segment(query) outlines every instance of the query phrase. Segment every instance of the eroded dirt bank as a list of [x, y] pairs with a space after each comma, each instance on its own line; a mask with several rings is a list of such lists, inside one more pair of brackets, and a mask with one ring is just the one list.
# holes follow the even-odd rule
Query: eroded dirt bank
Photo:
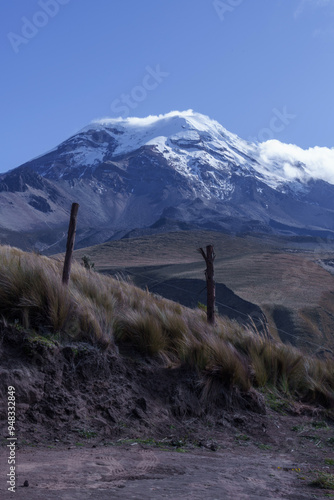
[[[55, 345], [40, 339], [32, 341], [28, 334], [15, 328], [2, 326], [1, 362], [0, 366], [1, 401], [6, 403], [7, 386], [14, 386], [16, 393], [16, 428], [17, 442], [16, 499], [108, 499], [112, 498], [229, 499], [290, 499], [323, 498], [331, 492], [308, 485], [321, 474], [334, 473], [334, 436], [332, 423], [326, 420], [321, 409], [301, 405], [293, 407], [254, 391], [228, 397], [223, 392], [205, 403], [201, 398], [201, 378], [185, 368], [166, 368], [160, 363], [123, 348], [120, 354], [117, 349], [106, 353], [86, 344]], [[1, 497], [13, 496], [7, 489], [7, 411], [5, 403], [1, 409]], [[29, 486], [22, 486], [28, 480]]]

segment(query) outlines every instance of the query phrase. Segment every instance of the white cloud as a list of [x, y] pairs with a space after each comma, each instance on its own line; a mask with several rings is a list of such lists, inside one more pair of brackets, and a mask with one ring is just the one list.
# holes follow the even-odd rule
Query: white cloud
[[[266, 142], [259, 144], [260, 153], [260, 157], [263, 162], [268, 165], [274, 161], [279, 174], [284, 178], [293, 179], [299, 179], [306, 182], [309, 178], [321, 179], [334, 185], [334, 148], [320, 147], [316, 147], [305, 150], [293, 144], [284, 144], [277, 140], [271, 140]], [[299, 163], [303, 164], [301, 169]]]
[[105, 118], [96, 120], [95, 119], [93, 123], [104, 125], [120, 124], [136, 126], [141, 126], [145, 127], [154, 123], [158, 120], [167, 118], [171, 118], [175, 116], [182, 117], [187, 117], [195, 115], [194, 110], [190, 109], [185, 111], [172, 111], [168, 113], [164, 114], [154, 115], [150, 115], [144, 118], [134, 117], [130, 117], [124, 118], [120, 117], [114, 118]]

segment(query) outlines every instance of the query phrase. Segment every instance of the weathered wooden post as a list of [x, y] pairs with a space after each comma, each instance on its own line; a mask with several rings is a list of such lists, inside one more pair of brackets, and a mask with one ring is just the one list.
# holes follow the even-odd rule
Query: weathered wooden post
[[214, 272], [214, 268], [213, 263], [215, 258], [214, 249], [212, 245], [208, 245], [206, 248], [206, 254], [202, 248], [198, 250], [202, 255], [206, 263], [207, 267], [205, 271], [206, 280], [207, 286], [207, 319], [208, 323], [213, 324], [215, 323], [215, 289]]
[[71, 208], [71, 212], [69, 225], [67, 242], [66, 251], [63, 269], [62, 282], [64, 285], [68, 285], [69, 280], [70, 276], [72, 256], [73, 252], [75, 237], [77, 218], [78, 211], [79, 207], [79, 203], [73, 203]]

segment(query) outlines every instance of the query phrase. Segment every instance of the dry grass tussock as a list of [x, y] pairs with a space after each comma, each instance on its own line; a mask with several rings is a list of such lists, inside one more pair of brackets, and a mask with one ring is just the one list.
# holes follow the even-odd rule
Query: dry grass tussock
[[207, 382], [205, 389], [209, 393], [210, 387], [218, 384], [228, 391], [234, 386], [245, 392], [252, 387], [272, 387], [286, 394], [305, 401], [318, 401], [328, 407], [333, 407], [334, 397], [334, 360], [321, 360], [304, 355], [292, 346], [272, 341], [262, 336], [254, 329], [246, 329], [235, 322], [219, 317], [214, 327], [207, 324], [205, 313], [199, 309], [191, 310], [171, 301], [156, 297], [126, 281], [102, 275], [86, 269], [78, 263], [73, 263], [70, 283], [67, 288], [61, 284], [62, 262], [2, 245], [0, 249], [0, 315], [8, 322], [18, 325], [31, 332], [61, 341], [86, 341], [105, 349], [111, 348], [115, 344], [129, 344], [144, 354], [160, 357], [171, 366], [179, 363], [202, 372]]

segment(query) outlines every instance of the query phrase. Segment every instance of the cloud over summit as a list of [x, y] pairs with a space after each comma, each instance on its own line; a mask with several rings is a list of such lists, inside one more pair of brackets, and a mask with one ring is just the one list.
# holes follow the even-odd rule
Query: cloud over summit
[[274, 161], [277, 169], [281, 171], [282, 177], [287, 177], [291, 179], [299, 179], [302, 181], [306, 181], [311, 178], [323, 180], [334, 185], [334, 148], [320, 147], [317, 146], [306, 150], [292, 144], [284, 144], [277, 140], [271, 140], [266, 142], [259, 144], [261, 159], [266, 165]]

